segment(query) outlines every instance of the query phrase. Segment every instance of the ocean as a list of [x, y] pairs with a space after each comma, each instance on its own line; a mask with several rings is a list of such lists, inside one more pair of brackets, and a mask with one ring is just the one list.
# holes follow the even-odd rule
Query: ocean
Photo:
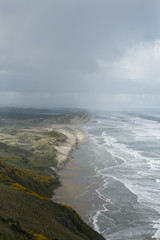
[[91, 121], [80, 127], [86, 134], [86, 138], [87, 144], [81, 147], [73, 154], [75, 158], [80, 159], [78, 163], [82, 162], [83, 168], [85, 161], [89, 174], [81, 176], [81, 180], [85, 181], [85, 190], [83, 197], [87, 198], [90, 205], [90, 210], [86, 213], [85, 220], [108, 240], [139, 240], [160, 239], [160, 111], [152, 110], [126, 111], [124, 112], [101, 112], [93, 113]]

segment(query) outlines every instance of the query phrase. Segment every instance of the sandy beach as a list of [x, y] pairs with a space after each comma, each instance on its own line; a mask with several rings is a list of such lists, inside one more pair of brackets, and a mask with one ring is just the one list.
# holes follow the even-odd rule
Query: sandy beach
[[85, 170], [83, 168], [79, 166], [75, 163], [75, 159], [71, 156], [73, 151], [82, 144], [86, 143], [85, 139], [85, 135], [83, 131], [74, 126], [56, 126], [56, 129], [60, 132], [67, 136], [67, 141], [59, 146], [56, 147], [57, 153], [57, 157], [58, 163], [57, 167], [58, 169], [58, 173], [61, 185], [55, 190], [54, 191], [53, 200], [59, 202], [65, 203], [71, 205], [71, 207], [75, 209], [81, 216], [84, 216], [86, 212], [86, 202], [84, 206], [84, 203], [79, 201], [77, 205], [77, 203], [76, 196], [78, 200], [78, 197], [84, 194], [86, 190], [84, 186], [80, 183], [75, 182], [74, 179], [78, 177], [80, 172]]
[[[58, 188], [54, 190], [54, 194], [52, 198], [54, 201], [59, 202], [66, 204], [70, 206], [78, 212], [82, 219], [88, 222], [88, 219], [87, 214], [95, 208], [95, 206], [100, 204], [100, 199], [98, 199], [95, 195], [93, 198], [93, 193], [95, 189], [99, 188], [99, 184], [94, 182], [95, 183], [90, 183], [91, 178], [94, 177], [95, 172], [89, 164], [87, 160], [80, 156], [76, 156], [76, 153], [80, 152], [82, 147], [83, 148], [86, 146], [87, 142], [85, 141], [85, 137], [84, 133], [80, 130], [75, 129], [78, 136], [78, 149], [76, 149], [70, 154], [69, 155], [69, 161], [63, 163], [63, 167], [58, 170], [59, 179], [61, 184]], [[85, 181], [86, 176], [87, 176], [89, 180]], [[68, 154], [69, 152], [69, 143], [68, 145]], [[72, 135], [72, 139], [73, 141], [73, 137]], [[70, 140], [71, 142], [71, 137]]]
[[[84, 136], [85, 136], [84, 132], [77, 128], [77, 127], [69, 125], [63, 125], [65, 126], [59, 125], [53, 125], [52, 131], [53, 130], [55, 130], [63, 134], [67, 137], [66, 141], [62, 143], [57, 146], [54, 146], [57, 152], [56, 155], [56, 159], [58, 160], [57, 169], [58, 170], [63, 169], [64, 165], [70, 160], [70, 155], [73, 150], [80, 144], [84, 143]], [[55, 170], [55, 168], [52, 169]]]

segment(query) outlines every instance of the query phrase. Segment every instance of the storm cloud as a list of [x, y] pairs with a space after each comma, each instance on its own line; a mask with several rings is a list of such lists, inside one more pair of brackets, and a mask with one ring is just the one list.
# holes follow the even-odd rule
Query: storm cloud
[[1, 105], [15, 106], [78, 107], [108, 109], [124, 107], [160, 107], [160, 29], [159, 25], [160, 19], [160, 0], [154, 0], [48, 0], [0, 0], [0, 99]]

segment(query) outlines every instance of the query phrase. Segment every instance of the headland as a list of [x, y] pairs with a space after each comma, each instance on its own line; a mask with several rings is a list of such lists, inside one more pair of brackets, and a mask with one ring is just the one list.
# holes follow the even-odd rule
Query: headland
[[58, 113], [53, 111], [26, 109], [0, 109], [0, 186], [1, 190], [0, 205], [0, 239], [54, 239], [63, 240], [102, 239], [104, 238], [83, 222], [77, 213], [70, 207], [63, 203], [57, 203], [51, 200], [54, 191], [60, 184], [58, 174], [58, 170], [63, 168], [65, 164], [69, 161], [72, 152], [79, 142], [83, 140], [84, 133], [75, 126], [88, 121], [91, 116], [85, 111]]

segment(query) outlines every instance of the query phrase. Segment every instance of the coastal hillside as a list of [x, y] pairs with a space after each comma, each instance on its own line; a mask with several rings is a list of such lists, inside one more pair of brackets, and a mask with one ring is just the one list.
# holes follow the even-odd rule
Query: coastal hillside
[[[0, 193], [0, 239], [4, 240], [31, 239], [45, 240], [49, 239], [56, 240], [88, 240], [95, 239], [100, 240], [104, 238], [87, 225], [71, 207], [61, 203], [57, 203], [50, 200], [53, 194], [53, 190], [60, 184], [56, 168], [60, 162], [62, 167], [78, 140], [77, 130], [70, 125], [77, 122], [81, 123], [87, 120], [88, 115], [81, 113], [69, 113], [58, 116], [43, 116], [36, 118], [32, 112], [32, 118], [24, 117], [16, 123], [14, 114], [10, 114], [10, 118], [6, 113], [7, 118], [1, 116], [1, 122], [6, 123], [0, 128]], [[63, 156], [61, 149], [65, 149]], [[54, 124], [59, 124], [57, 128]]]

